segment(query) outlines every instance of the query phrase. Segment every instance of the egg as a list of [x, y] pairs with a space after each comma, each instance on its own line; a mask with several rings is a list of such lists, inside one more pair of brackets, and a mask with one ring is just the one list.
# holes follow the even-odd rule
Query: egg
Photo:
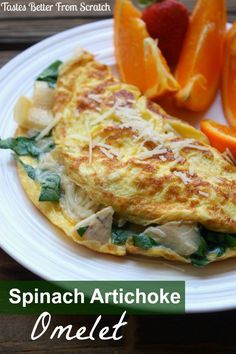
[[[22, 185], [32, 202], [49, 220], [77, 243], [98, 252], [122, 256], [128, 254], [137, 254], [152, 257], [162, 257], [169, 260], [190, 263], [189, 253], [196, 251], [199, 245], [198, 235], [195, 229], [198, 223], [204, 225], [207, 229], [223, 232], [236, 233], [236, 167], [229, 163], [222, 154], [209, 145], [209, 141], [203, 133], [186, 123], [168, 115], [160, 106], [144, 97], [137, 87], [120, 82], [112, 73], [110, 67], [95, 60], [94, 56], [83, 50], [79, 55], [61, 66], [54, 97], [53, 113], [56, 118], [56, 124], [51, 131], [56, 148], [37, 161], [29, 157], [22, 157], [22, 162], [56, 172], [60, 175], [62, 195], [59, 203], [39, 201], [40, 185], [28, 175], [19, 163], [18, 170]], [[114, 223], [128, 224], [126, 242], [116, 243], [112, 241], [112, 227]], [[133, 241], [132, 237], [136, 229], [142, 231], [143, 236], [151, 234], [156, 247], [141, 247]], [[212, 262], [236, 256], [236, 249], [227, 249], [225, 253]], [[177, 232], [184, 232], [177, 237], [175, 228], [178, 223], [182, 225]], [[19, 128], [16, 135], [24, 135], [25, 131]]]
[[136, 87], [119, 82], [112, 74], [109, 67], [96, 61], [90, 53], [84, 52], [78, 60], [64, 68], [58, 80], [54, 111], [62, 113], [62, 118], [54, 130], [53, 134], [56, 144], [60, 145], [67, 173], [75, 183], [81, 186], [92, 200], [106, 206], [110, 206], [126, 220], [142, 225], [159, 224], [179, 220], [197, 222], [213, 230], [224, 232], [236, 232], [236, 168], [227, 161], [219, 152], [209, 145], [205, 136], [196, 129], [167, 115], [160, 107], [143, 96]]

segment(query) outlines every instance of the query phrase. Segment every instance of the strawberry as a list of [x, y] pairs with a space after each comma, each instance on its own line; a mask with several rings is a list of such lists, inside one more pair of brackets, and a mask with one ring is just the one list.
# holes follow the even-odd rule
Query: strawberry
[[180, 54], [183, 42], [189, 23], [189, 14], [188, 10], [182, 3], [177, 0], [161, 0], [149, 6], [145, 9], [143, 13], [142, 18], [146, 24], [147, 29], [151, 37], [158, 40], [158, 45], [169, 65], [173, 67], [177, 64]]

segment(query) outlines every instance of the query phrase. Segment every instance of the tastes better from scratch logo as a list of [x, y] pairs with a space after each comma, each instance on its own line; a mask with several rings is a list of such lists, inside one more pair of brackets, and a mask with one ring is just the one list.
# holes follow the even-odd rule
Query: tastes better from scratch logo
[[0, 10], [6, 12], [49, 12], [53, 11], [64, 12], [82, 12], [80, 13], [87, 12], [111, 12], [111, 4], [107, 1], [99, 1], [95, 4], [89, 4], [85, 1], [78, 1], [73, 4], [66, 4], [61, 1], [56, 2], [53, 4], [45, 4], [44, 2], [38, 3], [34, 2], [30, 2], [27, 4], [21, 4], [17, 2], [13, 4], [8, 1], [2, 1], [0, 5]]

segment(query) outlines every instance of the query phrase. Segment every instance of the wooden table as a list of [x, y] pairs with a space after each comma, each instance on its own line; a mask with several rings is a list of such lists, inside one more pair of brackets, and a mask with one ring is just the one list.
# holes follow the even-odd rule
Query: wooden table
[[[95, 354], [147, 353], [232, 353], [236, 353], [235, 336], [236, 310], [222, 313], [195, 314], [180, 316], [130, 316], [124, 332], [124, 339], [118, 342], [112, 341], [79, 341], [51, 340], [47, 337], [43, 337], [35, 342], [30, 341], [30, 333], [37, 316], [0, 316], [0, 353], [25, 353], [72, 353]], [[105, 13], [87, 13], [79, 14], [66, 12], [34, 13], [27, 12], [21, 13], [4, 13], [0, 7], [0, 67], [23, 50], [46, 37], [69, 28], [91, 22], [111, 17], [111, 12]], [[24, 268], [4, 252], [0, 250], [0, 280], [33, 280], [39, 278]], [[97, 316], [54, 316], [53, 325], [73, 323], [74, 328], [84, 325], [91, 326]], [[236, 18], [236, 0], [228, 0], [228, 17], [231, 22]], [[118, 316], [104, 316], [102, 323], [112, 325], [117, 322]], [[79, 1], [63, 0], [63, 4], [75, 4]], [[27, 4], [28, 0], [18, 0], [10, 3]], [[194, 1], [192, 0], [183, 1], [192, 9]], [[51, 4], [55, 2], [54, 0], [45, 0], [44, 3]], [[86, 3], [96, 3], [96, 0], [86, 0]], [[111, 5], [114, 1], [107, 0]]]

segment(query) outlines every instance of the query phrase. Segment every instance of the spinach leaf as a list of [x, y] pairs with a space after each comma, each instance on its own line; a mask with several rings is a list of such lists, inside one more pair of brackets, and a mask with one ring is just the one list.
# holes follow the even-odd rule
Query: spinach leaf
[[230, 248], [235, 248], [236, 246], [236, 235], [232, 236], [234, 235], [227, 234], [225, 237], [225, 241], [227, 246]]
[[118, 228], [114, 226], [112, 228], [112, 243], [118, 245], [124, 245], [126, 242], [128, 238], [131, 234], [131, 231], [130, 231], [123, 229]]
[[43, 81], [48, 83], [49, 87], [54, 88], [55, 88], [56, 83], [57, 81], [59, 68], [63, 61], [57, 60], [48, 67], [37, 77], [36, 81]]
[[200, 267], [205, 265], [209, 263], [209, 261], [207, 258], [208, 249], [208, 245], [204, 237], [200, 235], [200, 242], [198, 250], [193, 254], [190, 256], [191, 262], [192, 264]]
[[[193, 265], [201, 267], [211, 262], [211, 260], [223, 255], [228, 247], [236, 247], [236, 235], [216, 232], [208, 230], [200, 224], [199, 226], [199, 231], [200, 243], [197, 251], [189, 257]], [[112, 232], [112, 243], [118, 245], [124, 245], [129, 237], [132, 237], [133, 243], [136, 246], [145, 250], [149, 249], [155, 246], [159, 246], [160, 244], [150, 237], [142, 233], [136, 233], [131, 230], [127, 229], [119, 228], [113, 225]]]
[[236, 247], [236, 234], [231, 234], [213, 231], [207, 229], [201, 225], [199, 225], [200, 241], [199, 249], [192, 255], [190, 257], [192, 264], [199, 266], [202, 266], [210, 262], [212, 256], [216, 258], [222, 256], [226, 252], [227, 248], [232, 248]]
[[8, 138], [4, 140], [0, 139], [0, 149], [9, 149], [19, 156], [30, 156], [34, 158], [35, 158], [39, 157], [42, 153], [50, 152], [48, 151], [52, 150], [55, 146], [51, 139], [44, 147], [40, 147], [39, 143], [35, 141], [35, 136], [34, 138], [30, 138], [22, 136], [23, 137], [12, 138]]
[[156, 1], [154, 0], [139, 0], [137, 1], [141, 4], [140, 5], [146, 6], [145, 7], [150, 5]]
[[146, 250], [154, 246], [158, 245], [156, 241], [155, 241], [150, 237], [142, 233], [138, 233], [134, 231], [127, 229], [119, 228], [113, 225], [112, 230], [112, 243], [118, 245], [124, 245], [127, 241], [129, 237], [132, 237], [133, 242], [135, 246], [139, 247]]
[[200, 267], [202, 267], [208, 264], [209, 262], [209, 260], [205, 257], [198, 256], [194, 254], [190, 256], [191, 262], [194, 265]]
[[142, 234], [134, 235], [133, 238], [134, 245], [143, 249], [146, 250], [158, 245], [158, 243], [150, 237], [146, 235], [141, 233]]
[[226, 250], [228, 248], [232, 248], [236, 247], [236, 234], [232, 234], [208, 230], [202, 226], [199, 226], [199, 230], [201, 235], [205, 238], [206, 241], [210, 250], [212, 250], [217, 247], [220, 247]]
[[23, 137], [18, 137], [16, 138], [9, 138], [4, 140], [0, 139], [0, 148], [3, 149], [10, 149], [15, 152], [18, 156], [27, 156], [37, 157], [40, 155], [41, 151], [36, 145], [35, 140], [31, 138]]
[[15, 159], [20, 163], [27, 174], [32, 180], [36, 180], [37, 178], [37, 173], [35, 168], [30, 165], [24, 163], [18, 158]]
[[204, 227], [205, 226], [199, 225], [199, 231], [201, 236], [204, 237], [204, 238], [208, 244], [214, 247], [215, 244], [224, 243], [224, 238], [225, 234], [209, 230]]
[[16, 156], [16, 160], [20, 163], [25, 171], [29, 177], [39, 183], [40, 183], [41, 187], [40, 195], [39, 197], [39, 201], [46, 201], [57, 202], [60, 200], [61, 194], [61, 179], [59, 175], [55, 173], [48, 170], [41, 170], [37, 168], [35, 168], [27, 164], [26, 164], [22, 161]]
[[208, 246], [206, 241], [202, 236], [198, 236], [200, 237], [200, 242], [198, 250], [195, 253], [195, 255], [199, 257], [205, 257], [208, 251]]
[[88, 228], [88, 226], [83, 226], [85, 227], [79, 227], [81, 228], [77, 229], [77, 233], [82, 237], [84, 235]]
[[48, 171], [44, 171], [43, 176], [38, 178], [38, 181], [41, 185], [41, 192], [39, 197], [39, 201], [53, 201], [57, 202], [60, 200], [61, 192], [61, 181], [60, 176], [55, 173]]

